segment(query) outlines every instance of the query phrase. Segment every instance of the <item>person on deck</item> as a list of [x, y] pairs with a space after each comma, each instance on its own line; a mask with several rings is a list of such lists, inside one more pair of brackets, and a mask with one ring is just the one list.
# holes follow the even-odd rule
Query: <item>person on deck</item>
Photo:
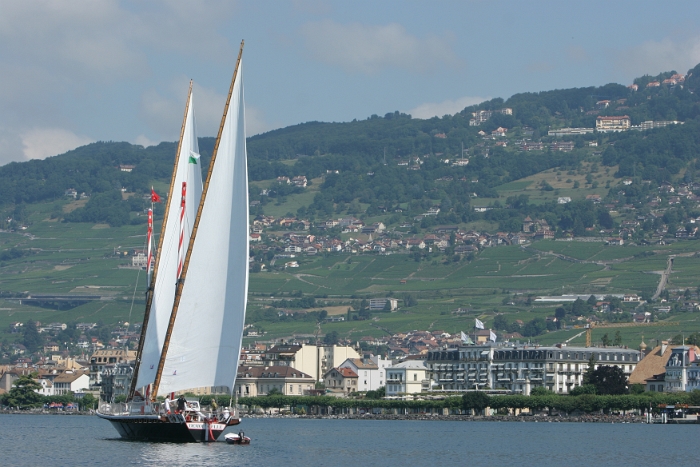
[[166, 414], [170, 414], [171, 406], [170, 408], [171, 402], [171, 401], [169, 397], [166, 397], [164, 404]]
[[179, 413], [181, 413], [185, 411], [186, 405], [186, 400], [184, 396], [185, 395], [180, 395], [178, 399], [177, 400], [177, 408]]

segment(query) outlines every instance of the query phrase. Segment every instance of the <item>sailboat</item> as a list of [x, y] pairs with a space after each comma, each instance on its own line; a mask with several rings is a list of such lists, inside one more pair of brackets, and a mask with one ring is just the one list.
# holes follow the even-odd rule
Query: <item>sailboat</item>
[[[202, 185], [193, 106], [192, 84], [189, 91], [155, 262], [147, 293], [146, 308], [132, 381], [126, 403], [101, 402], [97, 415], [111, 422], [124, 439], [175, 442], [215, 441], [226, 428], [240, 422], [236, 412], [227, 407], [205, 413], [197, 401], [180, 400], [176, 407], [174, 395], [198, 387], [225, 387], [233, 394], [247, 305], [249, 233], [247, 160], [245, 134], [245, 117], [241, 59], [244, 43], [242, 42], [207, 175]], [[156, 403], [156, 396], [166, 396], [166, 403]]]

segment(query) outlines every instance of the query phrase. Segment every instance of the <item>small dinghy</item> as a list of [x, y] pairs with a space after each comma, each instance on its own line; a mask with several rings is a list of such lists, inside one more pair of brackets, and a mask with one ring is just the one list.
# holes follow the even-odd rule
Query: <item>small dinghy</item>
[[229, 433], [224, 436], [226, 443], [230, 444], [234, 444], [245, 445], [250, 444], [251, 439], [245, 435], [242, 431], [238, 433]]

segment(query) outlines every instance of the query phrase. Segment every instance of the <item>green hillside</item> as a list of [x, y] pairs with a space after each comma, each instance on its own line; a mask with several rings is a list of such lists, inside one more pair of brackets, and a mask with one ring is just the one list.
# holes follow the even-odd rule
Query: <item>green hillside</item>
[[[293, 226], [266, 225], [261, 243], [251, 247], [259, 272], [251, 273], [249, 322], [268, 339], [315, 335], [320, 311], [346, 315], [348, 321], [323, 323], [320, 330], [352, 339], [414, 329], [470, 330], [475, 316], [505, 334], [517, 319], [524, 338], [552, 344], [577, 334], [581, 315], [569, 306], [533, 302], [535, 296], [569, 294], [594, 295], [637, 294], [651, 300], [670, 256], [676, 257], [665, 293], [648, 304], [624, 304], [604, 321], [631, 320], [633, 312], [650, 311], [652, 320], [682, 323], [620, 330], [625, 344], [635, 345], [643, 332], [646, 338], [666, 338], [700, 329], [693, 306], [700, 283], [696, 261], [695, 221], [699, 219], [697, 170], [700, 138], [699, 66], [689, 71], [683, 85], [646, 86], [650, 81], [668, 79], [675, 71], [637, 79], [638, 91], [619, 84], [514, 95], [507, 100], [494, 99], [451, 116], [421, 120], [397, 112], [346, 123], [308, 122], [248, 138], [251, 219], [295, 218]], [[145, 148], [127, 143], [99, 142], [44, 160], [8, 164], [0, 168], [0, 341], [9, 343], [19, 337], [6, 331], [11, 321], [135, 323], [142, 320], [145, 272], [130, 267], [132, 253], [145, 245], [145, 198], [152, 187], [166, 195], [176, 142]], [[441, 225], [487, 238], [489, 246], [468, 239], [459, 244], [474, 248], [470, 254], [456, 250], [455, 239], [444, 233], [448, 247], [393, 248], [391, 254], [331, 252], [323, 249], [329, 241], [367, 243], [371, 236], [324, 225], [328, 221], [351, 216], [366, 225], [383, 222], [382, 242], [402, 242], [435, 234]], [[582, 134], [565, 137], [549, 136], [550, 129], [595, 127], [598, 116], [628, 115], [633, 126], [651, 121], [664, 123], [648, 130]], [[322, 247], [316, 254], [295, 256], [299, 268], [285, 268], [281, 255], [292, 232], [313, 236]], [[396, 296], [402, 305], [397, 313], [367, 312], [363, 299]], [[526, 245], [518, 245], [527, 217], [546, 229], [557, 241], [528, 237]], [[214, 138], [200, 138], [203, 170], [207, 166]], [[473, 112], [507, 110], [511, 113], [497, 113], [477, 125], [470, 124]], [[307, 186], [277, 181], [279, 177], [305, 176]], [[562, 308], [564, 328], [546, 321]], [[624, 238], [624, 246], [605, 245], [605, 239]], [[35, 294], [60, 294], [52, 299], [26, 299]], [[669, 316], [656, 311], [661, 303], [672, 308]], [[302, 299], [315, 299], [314, 307], [297, 306]], [[602, 339], [603, 329], [596, 330], [593, 339]], [[303, 231], [302, 220], [312, 227]], [[156, 221], [162, 207], [156, 204]]]

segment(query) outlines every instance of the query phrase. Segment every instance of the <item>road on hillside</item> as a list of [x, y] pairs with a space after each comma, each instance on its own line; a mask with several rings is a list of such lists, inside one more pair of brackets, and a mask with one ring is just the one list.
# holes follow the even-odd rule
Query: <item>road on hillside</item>
[[673, 256], [669, 256], [667, 263], [667, 268], [662, 272], [660, 281], [658, 285], [655, 293], [652, 297], [652, 300], [656, 300], [664, 290], [667, 284], [669, 276], [672, 270], [673, 263], [675, 256], [671, 255]]

